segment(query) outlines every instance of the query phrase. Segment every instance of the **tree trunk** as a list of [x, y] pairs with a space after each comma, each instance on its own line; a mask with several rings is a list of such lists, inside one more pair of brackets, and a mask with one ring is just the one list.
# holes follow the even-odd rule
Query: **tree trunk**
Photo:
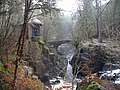
[[96, 14], [97, 12], [96, 17], [96, 26], [97, 32], [98, 42], [102, 42], [101, 33], [101, 21], [100, 8], [100, 0], [96, 0], [96, 11], [97, 9]]

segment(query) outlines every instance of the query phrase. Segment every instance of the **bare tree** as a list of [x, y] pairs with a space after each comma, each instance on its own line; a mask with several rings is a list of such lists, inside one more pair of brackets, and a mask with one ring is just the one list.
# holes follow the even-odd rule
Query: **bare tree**
[[29, 17], [28, 17], [30, 12], [29, 12], [32, 1], [33, 0], [25, 0], [25, 4], [24, 17], [24, 21], [23, 25], [20, 36], [18, 42], [17, 51], [17, 55], [15, 63], [15, 69], [13, 83], [12, 82], [13, 86], [12, 84], [13, 90], [16, 88], [14, 88], [16, 79], [17, 78], [17, 74], [18, 64], [21, 59], [22, 59], [23, 55], [23, 51], [25, 39], [25, 35], [27, 28]]

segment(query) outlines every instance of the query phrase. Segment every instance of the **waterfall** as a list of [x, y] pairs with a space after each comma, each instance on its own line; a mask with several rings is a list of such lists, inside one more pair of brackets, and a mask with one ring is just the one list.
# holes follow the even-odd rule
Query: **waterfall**
[[70, 64], [69, 65], [69, 60], [70, 62], [72, 58], [75, 50], [75, 48], [72, 44], [66, 43], [67, 44], [63, 44], [59, 46], [57, 50], [58, 50], [58, 52], [65, 56], [67, 60], [68, 64], [67, 63], [67, 68], [65, 78], [66, 81], [71, 82], [73, 77], [72, 72], [72, 68]]
[[72, 71], [72, 67], [69, 63], [69, 60], [70, 62], [72, 58], [74, 53], [71, 53], [66, 56], [66, 57], [68, 61], [68, 63], [66, 73], [66, 81], [71, 82], [73, 77]]

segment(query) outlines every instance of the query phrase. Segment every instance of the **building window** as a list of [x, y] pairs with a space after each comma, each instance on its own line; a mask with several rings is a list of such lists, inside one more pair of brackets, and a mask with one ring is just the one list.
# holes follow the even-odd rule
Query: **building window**
[[33, 24], [31, 25], [32, 29], [32, 37], [35, 37], [40, 36], [40, 25], [38, 24]]

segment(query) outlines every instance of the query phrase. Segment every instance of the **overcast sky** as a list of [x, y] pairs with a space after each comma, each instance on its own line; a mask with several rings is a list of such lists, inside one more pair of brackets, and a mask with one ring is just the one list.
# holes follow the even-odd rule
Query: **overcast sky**
[[[79, 0], [79, 2], [78, 2], [78, 0], [58, 0], [58, 3], [56, 4], [58, 8], [60, 8], [65, 11], [64, 12], [65, 14], [70, 14], [70, 13], [73, 13], [76, 12], [78, 3], [79, 3], [79, 5], [81, 5], [81, 8], [82, 8], [83, 3], [82, 0]], [[109, 0], [101, 0], [102, 5], [110, 1]], [[94, 5], [95, 3], [93, 2]], [[80, 1], [81, 1], [81, 2]]]

